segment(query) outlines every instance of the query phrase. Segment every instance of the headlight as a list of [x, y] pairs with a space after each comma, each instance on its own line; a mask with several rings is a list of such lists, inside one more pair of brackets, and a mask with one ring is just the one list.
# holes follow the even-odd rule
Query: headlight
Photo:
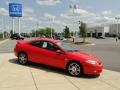
[[93, 65], [97, 64], [97, 61], [91, 60], [87, 60], [86, 62]]

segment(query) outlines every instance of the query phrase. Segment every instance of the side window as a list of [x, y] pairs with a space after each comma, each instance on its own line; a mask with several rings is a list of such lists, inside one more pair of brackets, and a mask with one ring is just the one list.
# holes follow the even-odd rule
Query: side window
[[32, 42], [31, 45], [33, 45], [33, 46], [45, 49], [52, 51], [55, 51], [59, 49], [59, 47], [53, 43], [44, 41], [34, 41], [36, 42]]
[[36, 42], [32, 42], [31, 45], [42, 48], [43, 44], [43, 42], [41, 41], [34, 41]]
[[58, 46], [55, 45], [55, 44], [48, 42], [47, 43], [47, 48], [48, 50], [55, 51], [59, 49]]

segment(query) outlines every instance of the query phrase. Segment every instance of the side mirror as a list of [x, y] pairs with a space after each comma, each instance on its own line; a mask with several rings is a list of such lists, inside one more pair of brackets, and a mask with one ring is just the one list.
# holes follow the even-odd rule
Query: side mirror
[[57, 50], [56, 53], [60, 54], [64, 54], [63, 53], [61, 50]]

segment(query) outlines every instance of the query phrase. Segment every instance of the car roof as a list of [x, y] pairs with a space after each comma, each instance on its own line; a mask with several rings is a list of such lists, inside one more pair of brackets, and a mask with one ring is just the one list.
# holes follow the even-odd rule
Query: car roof
[[45, 38], [37, 38], [33, 40], [31, 40], [31, 42], [38, 41], [47, 41], [55, 43], [60, 42], [60, 40], [51, 39]]

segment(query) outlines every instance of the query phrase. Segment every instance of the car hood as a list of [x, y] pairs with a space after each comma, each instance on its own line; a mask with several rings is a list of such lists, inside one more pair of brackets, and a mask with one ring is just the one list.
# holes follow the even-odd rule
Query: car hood
[[68, 54], [73, 58], [71, 59], [82, 60], [86, 60], [84, 61], [88, 60], [92, 60], [97, 61], [99, 62], [100, 60], [96, 57], [90, 54], [83, 52], [69, 52]]

